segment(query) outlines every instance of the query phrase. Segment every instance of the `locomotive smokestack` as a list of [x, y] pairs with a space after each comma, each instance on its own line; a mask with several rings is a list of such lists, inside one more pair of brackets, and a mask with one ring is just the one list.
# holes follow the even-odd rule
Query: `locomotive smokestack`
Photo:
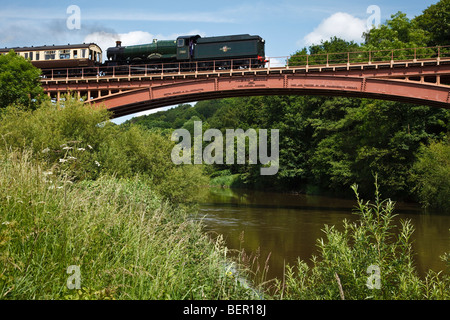
[[116, 47], [121, 47], [121, 43], [123, 42], [119, 41], [116, 41]]

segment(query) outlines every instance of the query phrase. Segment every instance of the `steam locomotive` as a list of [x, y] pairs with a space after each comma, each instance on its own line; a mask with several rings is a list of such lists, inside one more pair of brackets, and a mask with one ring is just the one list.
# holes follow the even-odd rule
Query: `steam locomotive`
[[107, 48], [107, 60], [105, 64], [109, 66], [126, 65], [151, 64], [155, 65], [163, 63], [178, 63], [183, 64], [195, 62], [203, 68], [222, 68], [231, 67], [231, 59], [234, 68], [245, 67], [249, 66], [254, 67], [261, 67], [265, 65], [265, 41], [259, 36], [246, 34], [238, 35], [210, 37], [203, 38], [198, 35], [185, 36], [181, 36], [174, 40], [155, 40], [150, 44], [122, 47], [120, 41], [116, 42], [116, 47]]
[[70, 74], [74, 76], [81, 74], [76, 68], [88, 67], [103, 68], [102, 70], [109, 70], [113, 67], [137, 66], [135, 70], [139, 70], [139, 65], [144, 65], [157, 71], [166, 70], [187, 70], [192, 71], [194, 67], [199, 70], [218, 69], [258, 68], [265, 66], [265, 42], [260, 36], [246, 34], [210, 37], [202, 37], [198, 35], [181, 36], [174, 40], [154, 40], [153, 43], [143, 45], [123, 46], [118, 40], [115, 47], [107, 48], [107, 60], [103, 62], [101, 49], [96, 43], [74, 45], [29, 47], [0, 49], [0, 54], [6, 54], [12, 49], [17, 54], [29, 59], [33, 65], [43, 70], [44, 76], [50, 75], [48, 70], [52, 69], [52, 76], [59, 73], [68, 74], [63, 69], [71, 68]]

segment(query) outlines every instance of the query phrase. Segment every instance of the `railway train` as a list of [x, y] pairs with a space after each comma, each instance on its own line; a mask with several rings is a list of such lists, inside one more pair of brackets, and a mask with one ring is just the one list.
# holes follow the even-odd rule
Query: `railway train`
[[71, 68], [71, 73], [79, 74], [82, 67], [93, 67], [98, 68], [105, 74], [110, 71], [112, 67], [130, 70], [129, 66], [136, 66], [133, 70], [142, 70], [142, 65], [156, 72], [175, 70], [192, 71], [194, 67], [196, 70], [225, 69], [259, 68], [264, 67], [267, 61], [265, 57], [265, 42], [260, 36], [246, 34], [210, 37], [203, 37], [196, 35], [179, 36], [176, 40], [155, 40], [150, 44], [127, 46], [122, 46], [120, 41], [116, 41], [116, 46], [107, 49], [107, 59], [103, 62], [103, 53], [101, 48], [95, 43], [72, 45], [13, 48], [0, 49], [0, 54], [6, 54], [12, 49], [18, 54], [30, 60], [32, 64], [43, 70], [44, 77], [47, 70], [51, 69], [57, 74], [59, 69], [61, 74], [68, 74], [63, 69]]

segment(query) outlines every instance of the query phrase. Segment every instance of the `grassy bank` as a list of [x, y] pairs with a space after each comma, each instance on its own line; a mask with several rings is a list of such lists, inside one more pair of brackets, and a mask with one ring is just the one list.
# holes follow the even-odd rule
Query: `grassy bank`
[[[203, 232], [201, 223], [188, 219], [199, 196], [197, 187], [207, 184], [199, 166], [175, 166], [170, 158], [174, 143], [161, 132], [144, 130], [135, 126], [124, 128], [112, 124], [106, 111], [88, 107], [70, 96], [56, 105], [46, 101], [34, 111], [10, 107], [0, 110], [0, 299], [248, 299], [254, 297], [252, 290], [236, 280], [235, 272], [229, 272], [230, 259], [226, 248], [220, 239], [214, 242]], [[81, 283], [80, 290], [70, 290], [66, 283], [75, 279], [70, 266], [79, 268]]]
[[[153, 191], [151, 187], [137, 179], [121, 179], [110, 176], [101, 176], [95, 181], [85, 181], [74, 184], [60, 177], [49, 177], [47, 169], [33, 160], [31, 153], [8, 152], [0, 158], [0, 298], [5, 299], [244, 299], [252, 298], [252, 292], [242, 286], [224, 267], [228, 261], [227, 252], [220, 240], [213, 244], [202, 231], [201, 224], [187, 219], [187, 210], [173, 207]], [[81, 274], [81, 290], [69, 290], [66, 283], [70, 276], [66, 270], [72, 265], [79, 266]]]

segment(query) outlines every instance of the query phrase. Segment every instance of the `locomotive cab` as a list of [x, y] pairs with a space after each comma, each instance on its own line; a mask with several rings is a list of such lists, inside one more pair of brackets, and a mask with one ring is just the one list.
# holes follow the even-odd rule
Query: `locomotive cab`
[[188, 61], [193, 59], [196, 41], [201, 37], [199, 35], [191, 36], [193, 35], [189, 36], [181, 36], [177, 38], [177, 60], [180, 61]]

